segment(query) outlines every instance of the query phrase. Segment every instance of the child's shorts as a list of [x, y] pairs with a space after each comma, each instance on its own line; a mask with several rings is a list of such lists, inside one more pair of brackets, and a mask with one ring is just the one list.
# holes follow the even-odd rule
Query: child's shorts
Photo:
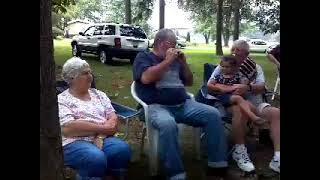
[[230, 103], [231, 99], [230, 101], [232, 94], [228, 93], [224, 94], [219, 94], [214, 96], [217, 97], [223, 106], [227, 107], [231, 106], [231, 101]]

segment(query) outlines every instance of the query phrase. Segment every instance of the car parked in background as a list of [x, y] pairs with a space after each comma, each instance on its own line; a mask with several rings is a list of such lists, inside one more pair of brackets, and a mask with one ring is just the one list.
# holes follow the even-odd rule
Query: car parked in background
[[253, 52], [266, 52], [266, 51], [269, 47], [280, 43], [276, 42], [270, 42], [259, 39], [252, 39], [248, 40], [248, 42], [250, 47], [250, 51]]
[[146, 34], [143, 29], [138, 26], [130, 25], [126, 24], [108, 23], [97, 23], [89, 26], [84, 32], [80, 32], [79, 35], [73, 37], [71, 44], [72, 48], [72, 56], [81, 56], [82, 53], [87, 53], [99, 55], [99, 59], [102, 63], [106, 63], [112, 61], [112, 58], [115, 57], [123, 59], [129, 59], [132, 64], [137, 54], [138, 53], [147, 49], [148, 49], [148, 40]]
[[181, 37], [177, 36], [177, 48], [185, 48], [187, 43], [186, 39]]

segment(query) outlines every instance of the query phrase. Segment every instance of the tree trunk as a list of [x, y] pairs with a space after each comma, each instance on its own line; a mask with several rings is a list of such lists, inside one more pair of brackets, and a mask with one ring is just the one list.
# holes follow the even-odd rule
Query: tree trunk
[[230, 32], [230, 30], [229, 29], [227, 30], [225, 30], [224, 37], [224, 47], [229, 47]]
[[125, 22], [126, 24], [130, 24], [132, 23], [131, 8], [131, 0], [125, 0]]
[[210, 33], [204, 33], [203, 36], [204, 34], [206, 44], [209, 44]]
[[216, 33], [216, 55], [223, 55], [222, 44], [222, 33], [223, 19], [222, 8], [223, 4], [223, 0], [218, 0], [218, 5], [217, 16]]
[[159, 12], [159, 24], [160, 22], [159, 26], [159, 30], [160, 29], [164, 28], [165, 23], [164, 18], [165, 20], [165, 2], [164, 0], [160, 0], [159, 3], [159, 9], [160, 7]]
[[69, 23], [67, 22], [71, 20], [68, 18], [64, 18], [63, 25], [64, 23], [63, 28], [64, 29], [69, 25], [66, 23]]
[[228, 44], [230, 36], [230, 29], [231, 13], [231, 7], [227, 7], [229, 8], [226, 11], [225, 16], [225, 20], [224, 18], [225, 22], [224, 33], [223, 32], [224, 36], [224, 46], [226, 47], [230, 46]]
[[186, 41], [189, 42], [190, 42], [190, 33], [188, 32], [187, 34]]
[[53, 50], [52, 27], [51, 15], [52, 1], [50, 0], [40, 0], [40, 180], [63, 180], [63, 161], [61, 139], [61, 131], [58, 118], [58, 113], [57, 98], [55, 90], [55, 66], [53, 58]]
[[239, 35], [240, 29], [239, 31], [240, 21], [240, 7], [241, 3], [240, 0], [235, 0], [234, 15], [234, 26], [233, 37], [233, 41], [234, 41], [239, 39]]

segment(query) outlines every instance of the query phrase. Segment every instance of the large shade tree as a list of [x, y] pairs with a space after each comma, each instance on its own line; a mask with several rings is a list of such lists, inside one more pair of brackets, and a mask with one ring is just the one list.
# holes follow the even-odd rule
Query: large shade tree
[[63, 162], [61, 138], [61, 131], [58, 116], [57, 98], [55, 88], [55, 65], [53, 57], [53, 47], [52, 26], [51, 15], [52, 7], [56, 12], [65, 10], [67, 5], [72, 3], [71, 1], [55, 0], [40, 0], [40, 180], [63, 180]]

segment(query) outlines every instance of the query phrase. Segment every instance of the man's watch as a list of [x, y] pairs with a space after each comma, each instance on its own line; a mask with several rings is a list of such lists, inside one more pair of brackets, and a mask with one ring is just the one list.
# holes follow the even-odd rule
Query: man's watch
[[99, 139], [103, 139], [107, 136], [98, 135], [97, 138]]

